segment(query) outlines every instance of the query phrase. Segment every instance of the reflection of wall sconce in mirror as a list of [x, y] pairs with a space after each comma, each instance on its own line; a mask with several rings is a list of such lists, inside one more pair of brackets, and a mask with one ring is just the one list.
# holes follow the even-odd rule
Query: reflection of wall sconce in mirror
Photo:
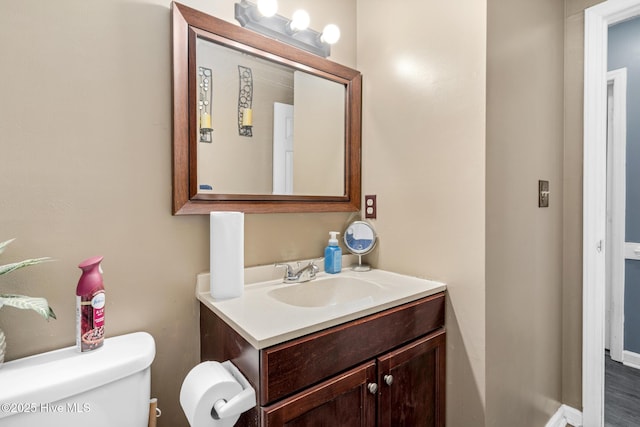
[[212, 143], [212, 134], [213, 130], [212, 125], [212, 70], [204, 67], [199, 67], [198, 71], [199, 85], [199, 94], [198, 98], [199, 118], [200, 142]]
[[340, 30], [335, 24], [326, 25], [321, 33], [309, 28], [310, 18], [307, 12], [299, 10], [293, 13], [292, 20], [277, 14], [277, 0], [259, 0], [257, 5], [245, 0], [235, 4], [235, 17], [241, 26], [304, 50], [323, 57], [329, 57], [331, 49], [330, 45], [336, 43], [340, 37]]
[[251, 127], [253, 126], [252, 113], [252, 109], [250, 108], [244, 108], [242, 112], [242, 126], [245, 127]]
[[251, 68], [238, 65], [239, 77], [238, 113], [238, 130], [240, 136], [252, 137], [252, 108], [253, 86], [253, 78]]

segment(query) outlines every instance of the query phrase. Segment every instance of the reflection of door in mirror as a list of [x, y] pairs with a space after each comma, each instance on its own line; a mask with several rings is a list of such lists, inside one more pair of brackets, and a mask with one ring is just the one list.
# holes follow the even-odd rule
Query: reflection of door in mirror
[[293, 157], [294, 155], [293, 148], [294, 109], [292, 105], [275, 102], [274, 107], [273, 165], [273, 194], [280, 195], [293, 194]]
[[[199, 194], [238, 194], [326, 196], [345, 196], [345, 108], [346, 90], [343, 84], [297, 70], [291, 67], [247, 54], [199, 37], [196, 42], [196, 65], [212, 69], [212, 110], [215, 114], [211, 119], [212, 134], [211, 143], [197, 143], [197, 178]], [[273, 150], [277, 143], [273, 138], [276, 127], [274, 109], [276, 103], [293, 105], [292, 144], [288, 154], [290, 178], [280, 178], [281, 171], [275, 159], [280, 155]], [[239, 78], [238, 67], [251, 70], [253, 124], [251, 136], [240, 135], [238, 131], [238, 111], [245, 83]], [[295, 151], [295, 162], [291, 153]]]

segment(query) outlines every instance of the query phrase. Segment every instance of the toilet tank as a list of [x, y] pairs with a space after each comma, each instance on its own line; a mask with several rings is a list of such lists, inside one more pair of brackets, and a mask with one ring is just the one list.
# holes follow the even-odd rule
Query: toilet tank
[[0, 366], [0, 427], [29, 427], [38, 426], [65, 427], [86, 426], [97, 427], [144, 427], [148, 425], [150, 390], [150, 367], [155, 355], [155, 343], [153, 337], [144, 331], [105, 339], [103, 348], [89, 352], [81, 353], [73, 346], [12, 361]]

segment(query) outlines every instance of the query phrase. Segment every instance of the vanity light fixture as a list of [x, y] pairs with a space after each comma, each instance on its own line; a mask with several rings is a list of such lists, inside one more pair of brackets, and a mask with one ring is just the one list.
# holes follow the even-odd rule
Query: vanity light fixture
[[310, 20], [310, 16], [305, 10], [299, 9], [294, 12], [292, 16], [292, 20], [290, 22], [288, 27], [292, 34], [298, 31], [303, 31], [309, 28]]
[[334, 24], [329, 24], [324, 27], [323, 32], [321, 36], [321, 41], [325, 42], [329, 44], [335, 44], [340, 38], [341, 33], [338, 26]]
[[276, 14], [277, 6], [276, 0], [259, 0], [257, 5], [245, 0], [235, 4], [235, 18], [242, 26], [272, 38], [326, 58], [330, 55], [331, 45], [337, 42], [340, 37], [340, 29], [334, 24], [326, 25], [322, 33], [309, 28], [310, 18], [306, 11], [300, 10], [294, 12], [292, 19]]
[[278, 7], [277, 0], [257, 0], [257, 7], [258, 11], [262, 16], [266, 17], [270, 17], [274, 16], [277, 12]]

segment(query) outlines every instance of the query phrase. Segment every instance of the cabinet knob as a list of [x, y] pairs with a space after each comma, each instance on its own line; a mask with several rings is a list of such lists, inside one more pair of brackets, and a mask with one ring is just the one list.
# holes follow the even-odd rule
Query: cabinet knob
[[386, 375], [383, 378], [385, 382], [388, 386], [391, 386], [393, 382], [393, 376], [390, 374]]
[[370, 383], [367, 385], [368, 391], [372, 394], [376, 394], [378, 389], [378, 385], [375, 383]]

